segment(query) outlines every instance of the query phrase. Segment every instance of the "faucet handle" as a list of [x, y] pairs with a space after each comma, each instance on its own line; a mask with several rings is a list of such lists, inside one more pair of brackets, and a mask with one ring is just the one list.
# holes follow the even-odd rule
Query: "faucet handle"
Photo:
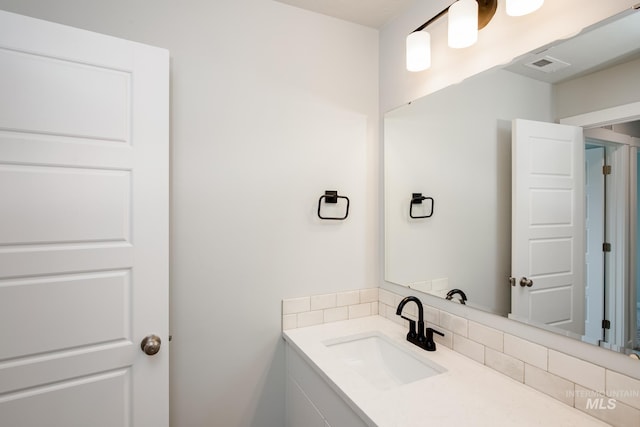
[[433, 339], [433, 333], [437, 333], [439, 335], [444, 337], [446, 335], [445, 334], [432, 328], [428, 327], [425, 331], [426, 331], [426, 338], [425, 349], [428, 351], [435, 351], [436, 349], [436, 344]]
[[445, 335], [445, 334], [432, 328], [428, 327], [427, 329], [426, 327], [427, 334], [432, 337], [434, 336], [431, 334], [435, 333], [439, 335], [444, 337]]
[[410, 326], [409, 331], [407, 335], [407, 339], [411, 338], [414, 339], [417, 337], [416, 326], [416, 321], [407, 317], [401, 315], [400, 317], [408, 321], [409, 321]]

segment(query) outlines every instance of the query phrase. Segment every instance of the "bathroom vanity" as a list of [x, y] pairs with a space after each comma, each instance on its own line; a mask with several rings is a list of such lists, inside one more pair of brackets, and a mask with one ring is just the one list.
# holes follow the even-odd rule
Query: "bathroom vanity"
[[471, 425], [476, 426], [603, 426], [607, 425], [546, 395], [509, 378], [440, 344], [436, 351], [428, 352], [408, 342], [406, 328], [380, 316], [371, 316], [361, 318], [283, 331], [286, 344], [287, 383], [286, 408], [288, 427], [313, 427], [392, 426], [396, 427], [449, 426]]

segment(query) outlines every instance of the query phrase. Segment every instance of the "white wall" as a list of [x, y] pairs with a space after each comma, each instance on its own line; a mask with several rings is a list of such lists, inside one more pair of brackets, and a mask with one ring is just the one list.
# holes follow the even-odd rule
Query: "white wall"
[[[181, 2], [166, 0], [0, 0], [0, 8], [170, 49], [171, 55], [172, 230], [171, 287], [171, 418], [173, 427], [230, 426], [281, 427], [284, 423], [284, 355], [280, 332], [280, 302], [282, 298], [375, 286], [379, 283], [378, 202], [378, 32], [268, 0], [194, 0]], [[316, 216], [317, 200], [324, 191], [334, 189], [351, 198], [351, 214], [346, 222], [321, 222]]]
[[640, 86], [637, 79], [640, 74], [640, 58], [601, 71], [554, 85], [554, 94], [556, 101], [556, 109], [557, 119], [564, 118], [636, 102], [640, 97]]

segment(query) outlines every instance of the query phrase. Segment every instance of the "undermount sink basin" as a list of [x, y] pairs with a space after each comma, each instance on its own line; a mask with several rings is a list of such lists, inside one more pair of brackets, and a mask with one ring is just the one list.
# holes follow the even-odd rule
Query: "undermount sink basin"
[[399, 346], [389, 338], [382, 334], [375, 332], [371, 332], [325, 341], [324, 343], [337, 358], [350, 368], [354, 370], [373, 386], [383, 391], [400, 385], [406, 384], [442, 373], [446, 369], [431, 361], [417, 357]]

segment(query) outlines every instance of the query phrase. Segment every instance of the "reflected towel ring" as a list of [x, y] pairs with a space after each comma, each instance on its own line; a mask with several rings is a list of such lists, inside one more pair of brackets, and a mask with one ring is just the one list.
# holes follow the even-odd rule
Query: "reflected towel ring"
[[[319, 218], [325, 220], [343, 220], [347, 218], [349, 213], [349, 206], [350, 202], [348, 197], [344, 196], [339, 196], [337, 191], [332, 191], [326, 190], [324, 195], [320, 196], [318, 203], [318, 208], [317, 213]], [[321, 212], [321, 208], [323, 199], [325, 200], [325, 203], [334, 204], [338, 203], [338, 199], [346, 199], [346, 208], [345, 213], [343, 217], [328, 217], [322, 216]]]
[[[422, 193], [412, 193], [412, 197], [410, 203], [410, 218], [419, 219], [425, 218], [429, 218], [433, 215], [434, 211], [434, 200], [432, 197], [428, 197], [422, 196]], [[413, 206], [417, 204], [422, 204], [423, 200], [429, 200], [431, 203], [431, 207], [430, 211], [427, 215], [421, 216], [413, 216]]]

